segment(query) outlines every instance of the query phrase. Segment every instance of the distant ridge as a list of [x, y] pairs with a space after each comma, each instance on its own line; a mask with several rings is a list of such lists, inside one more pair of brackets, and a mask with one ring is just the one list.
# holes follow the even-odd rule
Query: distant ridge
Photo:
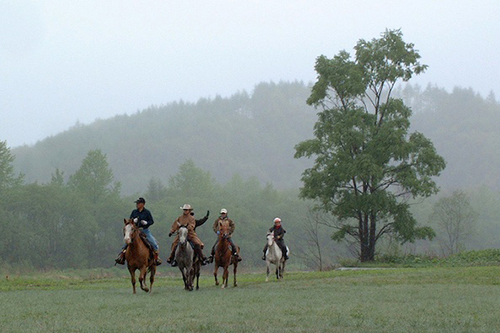
[[[34, 145], [15, 148], [13, 152], [16, 156], [15, 166], [17, 170], [26, 174], [26, 180], [44, 182], [48, 181], [57, 167], [68, 176], [76, 170], [89, 150], [99, 148], [108, 155], [108, 160], [117, 180], [121, 181], [125, 193], [143, 191], [152, 177], [160, 178], [165, 184], [185, 160], [191, 159], [201, 168], [210, 171], [218, 181], [225, 182], [235, 173], [245, 177], [257, 177], [260, 181], [272, 183], [277, 188], [296, 188], [300, 186], [300, 175], [311, 161], [294, 159], [294, 146], [300, 141], [311, 137], [317, 111], [305, 104], [311, 88], [300, 82], [259, 83], [251, 94], [243, 91], [226, 98], [201, 99], [195, 103], [175, 102], [162, 106], [153, 106], [131, 115], [122, 115], [94, 122], [88, 125], [77, 125], [60, 134], [42, 140]], [[437, 182], [445, 189], [476, 187], [482, 185], [500, 187], [499, 171], [500, 165], [500, 106], [493, 96], [484, 98], [470, 89], [455, 88], [451, 93], [437, 87], [430, 86], [423, 90], [418, 87], [409, 85], [397, 92], [413, 107], [412, 127], [432, 139], [438, 151], [447, 160], [447, 167]]]

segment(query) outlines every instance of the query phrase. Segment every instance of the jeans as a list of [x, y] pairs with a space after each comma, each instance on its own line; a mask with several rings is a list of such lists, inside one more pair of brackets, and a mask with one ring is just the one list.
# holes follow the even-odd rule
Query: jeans
[[[148, 241], [153, 247], [156, 252], [159, 248], [159, 246], [157, 241], [154, 237], [149, 229], [142, 229], [141, 232], [145, 234]], [[126, 243], [122, 249], [125, 249], [127, 246], [127, 244]]]

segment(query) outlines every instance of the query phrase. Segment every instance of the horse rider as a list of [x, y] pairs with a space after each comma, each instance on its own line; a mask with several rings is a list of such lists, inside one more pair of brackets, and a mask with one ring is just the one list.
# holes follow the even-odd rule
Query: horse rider
[[[154, 259], [157, 266], [162, 263], [159, 257], [159, 248], [157, 240], [154, 237], [149, 229], [150, 226], [154, 224], [154, 221], [151, 212], [145, 208], [145, 202], [146, 204], [145, 198], [141, 197], [135, 201], [136, 205], [136, 209], [133, 210], [130, 217], [134, 222], [137, 227], [141, 229], [141, 231], [146, 237], [148, 241], [152, 246], [154, 250]], [[127, 247], [126, 243], [119, 255], [114, 261], [118, 264], [125, 264], [125, 255]]]
[[[281, 250], [285, 260], [288, 260], [287, 249], [283, 239], [286, 232], [282, 226], [281, 223], [281, 219], [278, 217], [274, 219], [274, 226], [269, 229], [269, 232], [272, 232], [274, 235], [274, 240]], [[261, 260], [266, 260], [266, 254], [268, 247], [267, 242], [263, 250], [264, 254]]]
[[[232, 255], [239, 261], [243, 260], [238, 253], [237, 248], [232, 239], [232, 235], [235, 229], [235, 225], [233, 221], [227, 216], [228, 212], [226, 208], [221, 209], [219, 218], [214, 221], [213, 228], [214, 232], [218, 235], [220, 234], [220, 230], [221, 226], [225, 224], [228, 228], [229, 233], [227, 237], [228, 242], [231, 244], [232, 250]], [[218, 243], [218, 237], [216, 242], [212, 248], [211, 254], [208, 260], [209, 262], [213, 262], [216, 247]]]
[[[195, 231], [196, 226], [196, 222], [195, 218], [191, 214], [193, 210], [190, 204], [185, 204], [181, 209], [183, 210], [183, 214], [176, 219], [172, 225], [169, 235], [170, 238], [181, 226], [186, 226], [188, 230], [188, 237], [189, 241], [193, 244], [195, 253], [197, 254], [201, 261], [201, 265], [206, 265], [207, 259], [204, 255], [202, 251], [204, 245], [197, 235]], [[173, 243], [170, 256], [167, 260], [173, 267], [177, 266], [177, 262], [174, 258], [176, 249], [179, 242], [179, 236], [178, 233]]]

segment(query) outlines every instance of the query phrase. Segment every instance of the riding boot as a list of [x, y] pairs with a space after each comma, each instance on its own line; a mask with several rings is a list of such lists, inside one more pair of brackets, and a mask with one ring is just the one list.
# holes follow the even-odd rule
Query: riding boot
[[263, 255], [262, 260], [264, 260], [265, 262], [266, 258], [266, 253], [268, 248], [267, 243], [263, 251]]
[[242, 259], [239, 255], [237, 250], [237, 246], [234, 243], [232, 239], [233, 238], [228, 238], [228, 240], [231, 246], [232, 251], [232, 255], [235, 257], [238, 262], [242, 261]]
[[212, 248], [211, 253], [211, 254], [208, 258], [208, 260], [207, 258], [208, 263], [212, 263], [214, 259], [215, 255], [215, 249], [218, 243], [218, 239], [217, 241]]
[[241, 257], [236, 250], [233, 250], [232, 256], [233, 255], [235, 257], [238, 262], [242, 261], [242, 258]]
[[202, 266], [206, 265], [208, 262], [207, 263], [207, 259], [204, 255], [200, 247], [198, 246], [197, 245], [194, 249], [195, 252], [199, 259], [200, 259], [201, 263]]
[[284, 249], [282, 249], [282, 253], [284, 257], [285, 260], [288, 260], [289, 258], [287, 254], [287, 250], [285, 245]]
[[171, 253], [168, 259], [167, 258], [167, 263], [171, 264], [172, 267], [176, 267], [178, 265], [175, 259], [175, 254], [176, 248], [174, 248], [171, 252]]
[[115, 265], [117, 264], [124, 265], [125, 263], [125, 258], [126, 248], [124, 248], [119, 254], [117, 258], [115, 260]]
[[159, 256], [159, 251], [157, 250], [154, 251], [154, 255], [155, 265], [158, 266], [162, 264], [161, 258], [160, 260]]

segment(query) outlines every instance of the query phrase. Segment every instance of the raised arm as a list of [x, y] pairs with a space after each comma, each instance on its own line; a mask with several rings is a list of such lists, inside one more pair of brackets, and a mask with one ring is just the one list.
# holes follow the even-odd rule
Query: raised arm
[[198, 227], [202, 225], [208, 220], [209, 216], [209, 211], [207, 211], [207, 214], [202, 219], [196, 220], [196, 227]]

